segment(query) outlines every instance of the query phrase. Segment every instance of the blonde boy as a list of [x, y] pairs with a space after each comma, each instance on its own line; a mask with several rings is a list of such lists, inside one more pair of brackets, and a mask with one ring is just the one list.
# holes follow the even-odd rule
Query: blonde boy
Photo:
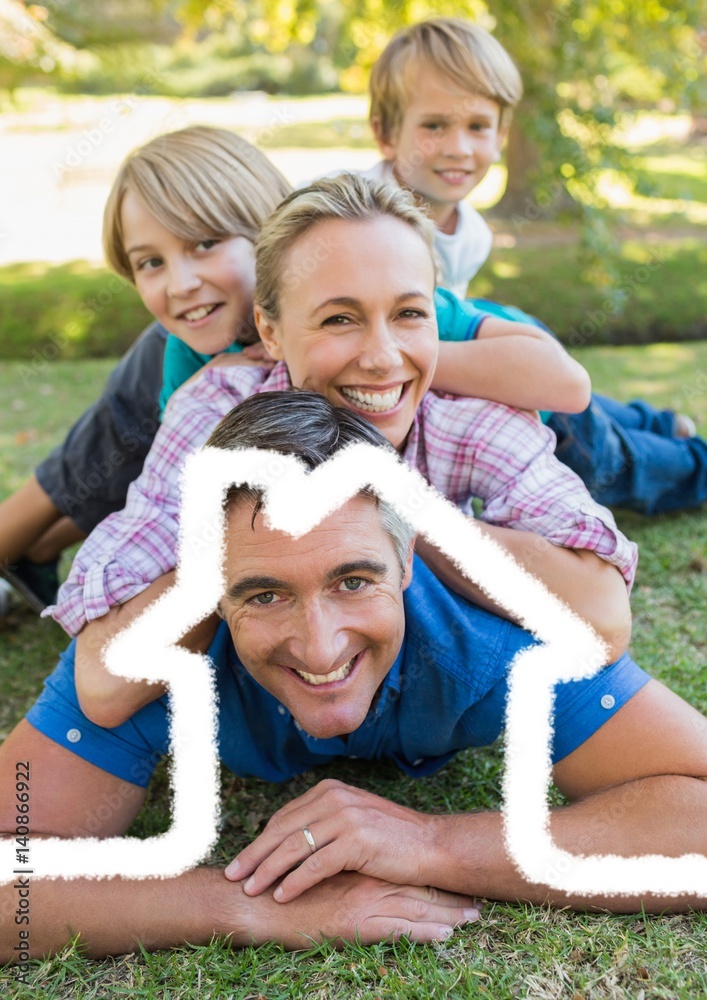
[[366, 173], [368, 177], [393, 180], [414, 191], [428, 207], [438, 229], [436, 242], [442, 270], [442, 284], [463, 299], [470, 280], [485, 261], [492, 247], [492, 234], [479, 213], [464, 200], [485, 176], [492, 163], [498, 161], [513, 109], [522, 96], [522, 82], [516, 66], [500, 43], [480, 26], [458, 18], [437, 18], [408, 27], [393, 38], [373, 68], [370, 83], [370, 122], [384, 160]]
[[[384, 159], [365, 175], [395, 182], [412, 190], [429, 210], [437, 226], [435, 242], [440, 268], [440, 283], [463, 300], [469, 283], [488, 257], [493, 239], [484, 219], [464, 200], [499, 158], [513, 110], [522, 96], [522, 79], [509, 55], [496, 39], [479, 26], [459, 18], [436, 18], [405, 28], [390, 41], [372, 71], [370, 123]], [[627, 405], [594, 393], [587, 409], [545, 402], [557, 412], [545, 418], [558, 439], [556, 456], [578, 474], [598, 502], [651, 514], [697, 506], [707, 501], [707, 442], [695, 435], [695, 426], [690, 417], [667, 410], [658, 411], [640, 399]], [[509, 386], [513, 349], [506, 343], [506, 367], [501, 364], [491, 390], [500, 399]], [[438, 382], [446, 361], [461, 372], [457, 358], [441, 356]], [[500, 307], [499, 315], [512, 319], [528, 317]], [[488, 302], [481, 307], [492, 312], [499, 310]], [[468, 382], [467, 395], [475, 392]]]

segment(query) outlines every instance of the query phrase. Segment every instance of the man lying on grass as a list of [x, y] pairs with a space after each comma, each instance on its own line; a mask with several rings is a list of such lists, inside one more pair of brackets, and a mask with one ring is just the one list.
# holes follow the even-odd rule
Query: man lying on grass
[[[490, 744], [502, 731], [508, 669], [516, 652], [535, 641], [521, 628], [475, 607], [447, 589], [413, 555], [411, 529], [386, 502], [364, 489], [299, 539], [265, 525], [258, 491], [233, 486], [227, 495], [226, 586], [219, 608], [223, 621], [210, 649], [219, 697], [219, 753], [234, 773], [279, 781], [324, 762], [345, 758], [392, 759], [408, 774], [429, 774], [462, 748]], [[429, 816], [329, 779], [279, 810], [261, 835], [226, 869], [198, 868], [166, 880], [44, 880], [33, 874], [31, 953], [38, 956], [57, 950], [75, 933], [92, 956], [207, 942], [216, 935], [238, 946], [275, 940], [292, 949], [323, 938], [374, 942], [405, 934], [418, 941], [446, 939], [459, 924], [478, 918], [477, 896], [622, 911], [703, 908], [707, 901], [696, 894], [673, 897], [569, 896], [523, 878], [505, 850], [499, 812]], [[552, 813], [552, 834], [561, 848], [577, 853], [590, 837], [595, 852], [621, 855], [707, 853], [707, 720], [624, 657], [587, 681], [558, 685], [552, 752], [555, 784], [573, 803]], [[169, 748], [167, 699], [152, 702], [119, 727], [104, 730], [85, 719], [76, 697], [71, 646], [36, 704], [0, 749], [0, 799], [3, 831], [13, 833], [15, 761], [29, 761], [32, 775], [32, 835], [81, 836], [87, 815], [101, 817], [98, 837], [124, 834], [141, 806], [155, 759]], [[223, 420], [209, 442], [217, 448], [262, 447], [300, 456], [312, 469], [355, 440], [392, 448], [367, 421], [311, 392], [263, 393], [244, 402]], [[0, 958], [10, 962], [17, 934], [12, 920], [3, 921]], [[14, 909], [14, 886], [2, 888], [3, 913]]]

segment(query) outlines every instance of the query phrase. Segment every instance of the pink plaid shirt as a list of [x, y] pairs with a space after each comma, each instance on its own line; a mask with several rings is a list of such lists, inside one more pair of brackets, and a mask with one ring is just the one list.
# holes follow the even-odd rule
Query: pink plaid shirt
[[[637, 548], [620, 533], [610, 512], [593, 501], [579, 478], [554, 457], [555, 435], [533, 415], [491, 402], [427, 392], [418, 412], [402, 457], [437, 490], [468, 513], [474, 496], [482, 501], [484, 522], [535, 532], [560, 546], [591, 550], [620, 569], [630, 588], [637, 563]], [[207, 369], [172, 397], [140, 478], [129, 488], [125, 509], [110, 515], [92, 532], [76, 556], [69, 577], [59, 592], [57, 604], [46, 611], [71, 635], [76, 635], [87, 622], [103, 616], [115, 605], [124, 604], [160, 576], [174, 568], [178, 536], [180, 474], [183, 458], [203, 445], [221, 418], [243, 399], [259, 391], [288, 389], [291, 385], [285, 364], [280, 363], [272, 370], [234, 365]]]

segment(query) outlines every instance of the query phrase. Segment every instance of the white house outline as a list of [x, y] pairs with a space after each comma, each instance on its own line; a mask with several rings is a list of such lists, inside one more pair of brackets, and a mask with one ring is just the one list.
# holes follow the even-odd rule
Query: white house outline
[[[554, 684], [593, 676], [605, 659], [605, 647], [594, 631], [511, 559], [502, 549], [478, 531], [474, 522], [384, 449], [358, 443], [343, 450], [309, 474], [298, 459], [256, 449], [227, 451], [207, 447], [186, 459], [183, 478], [179, 566], [176, 585], [114, 639], [106, 653], [106, 663], [114, 673], [135, 679], [148, 678], [168, 682], [172, 696], [172, 742], [173, 824], [165, 834], [145, 840], [133, 838], [32, 840], [31, 854], [34, 877], [170, 877], [189, 869], [206, 855], [216, 839], [219, 797], [215, 694], [207, 658], [175, 647], [182, 634], [212, 611], [223, 591], [222, 564], [224, 541], [223, 494], [232, 483], [246, 483], [266, 490], [265, 515], [272, 526], [299, 538], [367, 484], [397, 508], [416, 530], [452, 558], [462, 572], [516, 617], [544, 644], [518, 653], [510, 673], [507, 713], [503, 816], [507, 848], [526, 877], [572, 894], [707, 894], [707, 859], [704, 855], [619, 857], [608, 855], [576, 856], [557, 848], [550, 835], [547, 796], [551, 776], [550, 751]], [[14, 840], [5, 840], [1, 882], [14, 881]]]

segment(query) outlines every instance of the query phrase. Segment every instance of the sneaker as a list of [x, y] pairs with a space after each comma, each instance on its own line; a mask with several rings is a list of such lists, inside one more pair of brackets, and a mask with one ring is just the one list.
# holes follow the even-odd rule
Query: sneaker
[[40, 613], [49, 605], [55, 603], [59, 584], [58, 577], [58, 560], [53, 560], [46, 563], [35, 563], [23, 556], [12, 566], [0, 566], [0, 574], [27, 602], [35, 612]]
[[5, 618], [10, 614], [14, 606], [14, 599], [15, 591], [6, 580], [0, 578], [0, 618]]
[[693, 420], [687, 415], [679, 413], [675, 415], [674, 432], [674, 437], [679, 438], [690, 438], [696, 436], [696, 426]]

